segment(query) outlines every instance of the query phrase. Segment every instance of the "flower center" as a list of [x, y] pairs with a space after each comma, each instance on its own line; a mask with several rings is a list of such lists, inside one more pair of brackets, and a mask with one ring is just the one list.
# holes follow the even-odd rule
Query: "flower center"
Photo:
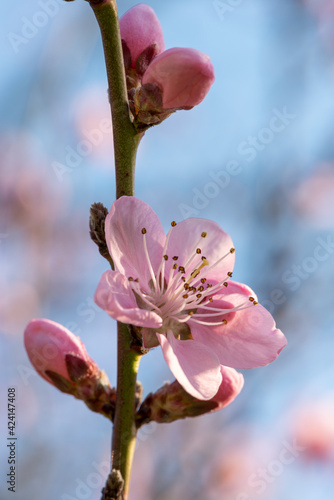
[[129, 278], [139, 306], [157, 312], [163, 320], [163, 328], [172, 322], [185, 323], [190, 319], [198, 324], [211, 326], [227, 324], [226, 315], [233, 313], [257, 304], [256, 300], [252, 297], [235, 307], [228, 308], [225, 301], [225, 308], [221, 303], [214, 307], [215, 300], [222, 300], [226, 294], [216, 295], [228, 286], [228, 281], [232, 276], [232, 272], [228, 272], [224, 279], [217, 283], [209, 283], [207, 277], [209, 272], [236, 250], [233, 248], [211, 265], [207, 258], [202, 255], [201, 243], [208, 233], [202, 232], [199, 239], [182, 266], [177, 264], [179, 257], [174, 255], [171, 259], [174, 263], [170, 267], [169, 273], [166, 273], [166, 264], [170, 259], [166, 252], [171, 233], [177, 222], [172, 221], [170, 230], [167, 235], [160, 264], [155, 274], [148, 252], [146, 237], [147, 232], [146, 228], [142, 228], [143, 244], [146, 261], [151, 277], [149, 284], [150, 288], [149, 292], [142, 290], [138, 279]]

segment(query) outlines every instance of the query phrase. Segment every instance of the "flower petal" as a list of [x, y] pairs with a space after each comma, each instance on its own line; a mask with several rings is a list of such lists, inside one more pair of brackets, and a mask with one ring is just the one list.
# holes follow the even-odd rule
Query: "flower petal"
[[166, 336], [162, 334], [157, 333], [158, 339], [161, 345], [164, 357], [173, 374], [181, 385], [189, 394], [198, 399], [203, 400], [211, 399], [217, 392], [222, 380], [219, 361], [214, 352], [207, 346], [191, 340], [178, 341], [170, 330]]
[[212, 412], [218, 411], [223, 408], [230, 404], [238, 396], [242, 389], [244, 384], [244, 379], [243, 375], [232, 368], [223, 366], [221, 364], [221, 372], [223, 379], [218, 391], [216, 395], [212, 399], [213, 401], [218, 403], [218, 405]]
[[115, 271], [106, 271], [101, 278], [94, 297], [96, 304], [103, 309], [113, 318], [123, 323], [131, 324], [136, 326], [151, 327], [159, 328], [162, 324], [162, 318], [155, 312], [139, 308], [132, 290], [126, 277], [120, 273]]
[[[235, 368], [252, 368], [260, 366], [264, 366], [275, 360], [287, 342], [285, 337], [281, 331], [275, 328], [275, 323], [273, 318], [269, 312], [260, 304], [222, 316], [227, 319], [227, 325], [213, 326], [200, 325], [191, 320], [188, 322], [193, 338], [198, 341], [206, 345], [216, 352], [221, 364]], [[223, 300], [216, 294], [212, 303], [212, 307], [235, 307], [245, 302], [245, 295], [239, 294], [223, 295]]]
[[[185, 277], [188, 278], [195, 268], [201, 265], [203, 256], [208, 260], [209, 265], [203, 268], [200, 273], [198, 279], [204, 276], [209, 280], [213, 279], [215, 283], [227, 278], [227, 273], [232, 271], [234, 266], [235, 257], [234, 253], [229, 253], [231, 248], [233, 248], [233, 243], [229, 235], [221, 229], [219, 225], [212, 221], [204, 219], [195, 218], [191, 218], [180, 222], [172, 229], [168, 243], [167, 250], [167, 255], [170, 257], [168, 262], [169, 267], [175, 262], [171, 262], [172, 256], [178, 256], [177, 265], [186, 267], [186, 272]], [[210, 272], [210, 267], [227, 254], [226, 258], [222, 259]], [[190, 256], [195, 256], [189, 266], [185, 266]], [[197, 248], [201, 250], [200, 254], [195, 253]], [[207, 237], [200, 236], [206, 233]]]
[[148, 287], [147, 284], [151, 280], [151, 276], [144, 248], [142, 229], [146, 228], [147, 232], [145, 236], [150, 260], [154, 271], [157, 271], [162, 258], [162, 252], [165, 239], [165, 234], [159, 218], [149, 205], [134, 197], [123, 196], [114, 202], [110, 211], [106, 218], [105, 227], [106, 239], [109, 251], [114, 261], [115, 269], [128, 277], [139, 278], [141, 287], [147, 291]]

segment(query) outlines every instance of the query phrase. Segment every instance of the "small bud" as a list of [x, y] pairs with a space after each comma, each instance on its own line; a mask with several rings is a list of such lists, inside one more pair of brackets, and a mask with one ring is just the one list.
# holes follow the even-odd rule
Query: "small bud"
[[112, 418], [115, 404], [115, 390], [111, 388], [107, 376], [88, 355], [84, 345], [80, 339], [60, 324], [46, 319], [33, 319], [27, 326], [24, 333], [24, 340], [26, 351], [31, 362], [38, 374], [61, 391], [84, 401], [91, 410]]
[[163, 109], [173, 109], [178, 108], [189, 109], [198, 104], [204, 99], [214, 81], [214, 69], [209, 57], [195, 49], [187, 48], [173, 48], [163, 52], [154, 59], [148, 67], [143, 76], [142, 84], [155, 83], [161, 87], [163, 94]]
[[[126, 63], [128, 66], [128, 52], [130, 52], [131, 58], [131, 65], [134, 70], [137, 66], [137, 61], [143, 52], [145, 54], [142, 59], [147, 59], [148, 53], [145, 53], [148, 49], [150, 61], [156, 55], [163, 51], [165, 47], [161, 25], [153, 9], [149, 6], [145, 4], [138, 4], [131, 8], [121, 17], [119, 22], [121, 37], [123, 44], [123, 52], [126, 44]], [[143, 60], [138, 63], [142, 70]], [[153, 52], [151, 50], [154, 45]]]
[[107, 259], [113, 269], [113, 262], [108, 249], [105, 237], [105, 219], [108, 214], [108, 210], [102, 203], [98, 202], [92, 204], [90, 210], [89, 229], [90, 227], [90, 236], [93, 242], [98, 246], [100, 254], [106, 259]]
[[231, 403], [241, 391], [244, 383], [243, 375], [232, 368], [221, 366], [221, 371], [223, 378], [222, 382], [216, 395], [211, 400], [199, 400], [187, 393], [176, 380], [171, 384], [167, 383], [154, 394], [150, 393], [143, 402], [137, 414], [136, 419], [138, 428], [144, 424], [154, 421], [161, 423], [168, 423], [188, 417], [195, 417], [207, 413], [218, 411]]

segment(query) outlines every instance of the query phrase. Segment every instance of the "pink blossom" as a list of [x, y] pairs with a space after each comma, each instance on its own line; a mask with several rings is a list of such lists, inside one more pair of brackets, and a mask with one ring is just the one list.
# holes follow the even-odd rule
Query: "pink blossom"
[[137, 60], [140, 55], [146, 49], [153, 44], [157, 44], [157, 54], [163, 51], [165, 47], [161, 25], [153, 9], [149, 6], [145, 4], [138, 4], [127, 11], [120, 19], [119, 23], [120, 27], [121, 39], [126, 43], [131, 55], [131, 65], [135, 69]]
[[48, 370], [56, 373], [71, 382], [66, 363], [66, 355], [70, 354], [83, 361], [89, 366], [89, 370], [94, 374], [99, 373], [99, 369], [93, 360], [89, 357], [83, 344], [80, 339], [63, 326], [50, 320], [44, 319], [33, 319], [27, 326], [24, 333], [24, 341], [26, 350], [29, 358], [32, 364], [39, 375], [49, 382], [54, 385], [52, 381], [45, 372]]
[[180, 108], [185, 107], [190, 108], [200, 103], [205, 97], [214, 81], [214, 69], [209, 56], [197, 50], [190, 48], [182, 48], [176, 47], [165, 51], [153, 59], [151, 63], [144, 74], [142, 81], [143, 84], [152, 83], [158, 84], [162, 89], [163, 109]]
[[174, 376], [186, 391], [197, 399], [206, 400], [213, 398], [219, 389], [222, 381], [221, 365], [237, 368], [251, 368], [265, 365], [275, 360], [287, 342], [284, 336], [277, 328], [270, 313], [257, 302], [255, 294], [249, 287], [231, 280], [235, 254], [231, 238], [215, 222], [203, 219], [191, 218], [178, 223], [174, 223], [166, 236], [157, 215], [147, 204], [133, 197], [123, 197], [115, 201], [105, 221], [106, 241], [115, 265], [115, 271], [106, 271], [102, 276], [95, 294], [95, 302], [115, 319], [141, 328], [144, 347], [151, 348], [160, 344], [166, 361]]

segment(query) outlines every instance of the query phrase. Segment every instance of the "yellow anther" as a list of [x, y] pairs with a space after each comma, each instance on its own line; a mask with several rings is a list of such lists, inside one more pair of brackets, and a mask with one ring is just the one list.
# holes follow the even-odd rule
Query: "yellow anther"
[[128, 280], [132, 282], [133, 281], [134, 281], [133, 277], [129, 277]]
[[205, 289], [203, 288], [205, 287], [201, 286], [197, 289], [201, 292]]
[[198, 298], [201, 298], [202, 296], [203, 295], [199, 293], [195, 296]]
[[256, 300], [252, 297], [249, 297], [249, 301], [253, 302]]
[[227, 324], [227, 320], [225, 318], [224, 320], [223, 318], [222, 323], [226, 325]]
[[207, 235], [207, 233], [206, 232], [202, 232], [201, 235], [201, 237], [205, 238]]
[[168, 255], [164, 255], [163, 257], [166, 262], [168, 259]]
[[174, 227], [178, 224], [174, 221], [172, 221], [171, 224], [172, 227]]
[[178, 260], [178, 256], [174, 256], [172, 259], [175, 261]]
[[146, 228], [142, 228], [141, 232], [143, 233], [141, 234], [146, 234], [147, 232]]
[[232, 272], [228, 272], [227, 274], [230, 278], [231, 276], [232, 278], [233, 274]]
[[188, 297], [188, 294], [184, 294], [183, 297], [185, 299], [189, 298]]
[[184, 273], [185, 273], [185, 268], [183, 266], [179, 266], [179, 270], [178, 268], [179, 272]]
[[199, 281], [202, 281], [200, 282], [204, 284], [205, 283], [207, 279], [206, 278], [203, 278]]
[[210, 302], [213, 302], [213, 298], [211, 296], [209, 299]]
[[258, 305], [258, 303], [259, 302], [255, 301], [253, 303], [254, 306]]
[[226, 287], [229, 285], [227, 284], [229, 283], [225, 282], [222, 284]]
[[196, 251], [197, 254], [201, 254], [201, 249], [199, 248], [197, 248]]
[[235, 252], [235, 248], [231, 248], [230, 251], [231, 255], [232, 254]]
[[173, 267], [174, 270], [178, 269], [177, 268], [177, 264], [174, 264]]
[[189, 289], [189, 284], [185, 283], [184, 285], [184, 289], [187, 290]]

